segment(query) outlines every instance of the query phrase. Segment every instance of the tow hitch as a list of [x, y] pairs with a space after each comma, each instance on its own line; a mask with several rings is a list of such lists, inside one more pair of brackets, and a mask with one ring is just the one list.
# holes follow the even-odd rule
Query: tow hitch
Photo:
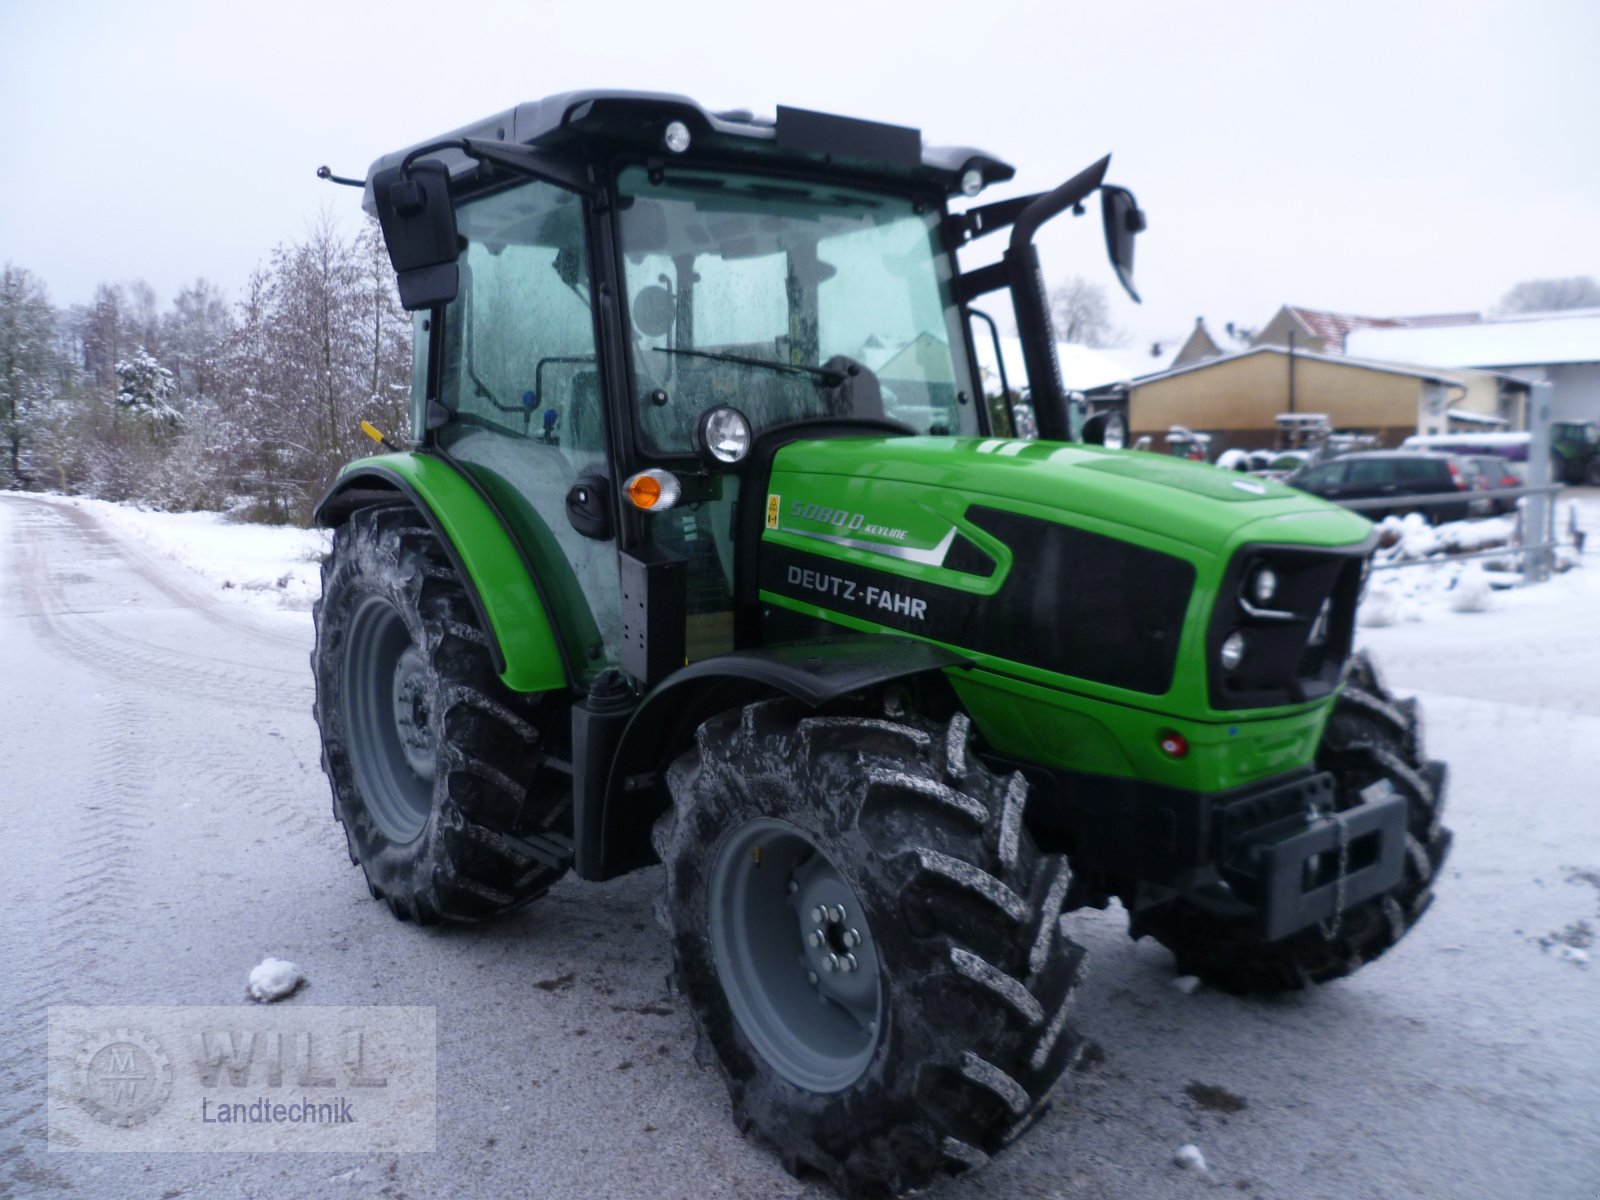
[[1320, 922], [1331, 937], [1345, 911], [1392, 888], [1401, 881], [1404, 867], [1407, 809], [1405, 798], [1383, 780], [1363, 790], [1360, 803], [1339, 813], [1332, 810], [1334, 787], [1331, 775], [1320, 773], [1294, 785], [1306, 802], [1297, 812], [1242, 831], [1227, 839], [1227, 851], [1221, 858], [1219, 872], [1236, 896], [1259, 909], [1263, 936], [1273, 942]]

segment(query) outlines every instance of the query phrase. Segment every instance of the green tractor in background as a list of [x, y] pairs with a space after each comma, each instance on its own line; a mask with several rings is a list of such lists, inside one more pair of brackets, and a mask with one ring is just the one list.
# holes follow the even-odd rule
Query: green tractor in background
[[1556, 421], [1551, 426], [1552, 479], [1557, 482], [1600, 487], [1600, 422]]
[[[1069, 914], [1115, 900], [1189, 972], [1229, 992], [1274, 992], [1338, 978], [1387, 951], [1425, 911], [1451, 836], [1440, 824], [1445, 768], [1425, 759], [1414, 701], [1395, 700], [1350, 645], [1373, 537], [1368, 521], [1287, 488], [1180, 461], [1084, 444], [1057, 369], [1034, 232], [1099, 192], [1111, 260], [1128, 291], [1142, 212], [1099, 162], [1049, 193], [977, 205], [970, 199], [1014, 170], [981, 151], [924, 147], [919, 131], [799, 110], [713, 114], [681, 96], [590, 91], [530, 103], [376, 162], [364, 183], [416, 325], [411, 447], [350, 464], [317, 510], [335, 534], [315, 615], [316, 710], [336, 812], [374, 896], [415, 922], [486, 919], [538, 899], [567, 871], [598, 881], [661, 862], [676, 981], [727, 1081], [738, 1120], [773, 1144], [790, 1170], [817, 1170], [847, 1193], [898, 1192], [980, 1165], [1036, 1120], [1081, 1044], [1066, 1017], [1083, 959]], [[974, 300], [1005, 289], [1015, 308], [1041, 440], [995, 438], [975, 367]], [[1002, 229], [1009, 245], [994, 264], [963, 271], [957, 250]]]

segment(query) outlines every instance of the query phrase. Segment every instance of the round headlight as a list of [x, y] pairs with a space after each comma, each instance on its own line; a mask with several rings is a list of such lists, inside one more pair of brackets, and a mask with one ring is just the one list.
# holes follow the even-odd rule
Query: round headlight
[[1259, 605], [1265, 605], [1272, 601], [1277, 591], [1279, 581], [1274, 571], [1269, 567], [1262, 566], [1255, 574], [1251, 582], [1251, 592], [1253, 600]]
[[666, 127], [664, 133], [664, 142], [667, 149], [674, 153], [681, 154], [689, 148], [691, 137], [688, 127], [682, 121], [672, 121]]
[[752, 442], [752, 432], [748, 420], [738, 409], [720, 405], [705, 412], [699, 420], [697, 439], [702, 452], [712, 460], [725, 464], [733, 464], [742, 460], [748, 453]]
[[1235, 631], [1227, 636], [1222, 643], [1219, 652], [1219, 660], [1224, 670], [1233, 671], [1242, 663], [1246, 650], [1245, 638], [1241, 632]]
[[977, 168], [969, 168], [961, 175], [961, 192], [968, 197], [975, 197], [981, 192], [985, 184], [983, 173]]

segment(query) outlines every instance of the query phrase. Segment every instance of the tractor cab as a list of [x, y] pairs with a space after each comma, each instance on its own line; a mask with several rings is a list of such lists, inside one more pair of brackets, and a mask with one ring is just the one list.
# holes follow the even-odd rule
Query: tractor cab
[[[990, 427], [975, 369], [968, 303], [985, 292], [1011, 286], [1030, 355], [1033, 400], [1045, 436], [1070, 436], [1072, 416], [1059, 382], [1031, 237], [1040, 223], [1100, 189], [1105, 160], [1053, 193], [951, 212], [1014, 170], [976, 149], [924, 147], [919, 131], [784, 107], [773, 121], [709, 112], [678, 96], [591, 92], [548, 98], [379, 160], [368, 175], [365, 204], [380, 220], [406, 306], [417, 313], [413, 441], [458, 467], [501, 515], [543, 589], [570, 681], [618, 664], [644, 682], [737, 646], [735, 523], [747, 455], [778, 431], [982, 436]], [[1113, 262], [1131, 291], [1132, 239], [1144, 220], [1127, 191], [1105, 188], [1104, 221]], [[1015, 234], [1000, 264], [962, 275], [954, 252], [972, 239], [1007, 227]], [[630, 586], [650, 591], [652, 617], [635, 621], [622, 600]]]

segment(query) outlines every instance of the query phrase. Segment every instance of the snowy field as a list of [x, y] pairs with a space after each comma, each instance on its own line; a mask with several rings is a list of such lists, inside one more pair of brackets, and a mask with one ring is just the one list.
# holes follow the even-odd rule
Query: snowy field
[[[371, 900], [332, 820], [311, 713], [307, 656], [322, 534], [0, 492], [0, 626], [8, 687], [0, 691], [0, 800], [7, 820], [0, 861], [0, 1196], [299, 1197], [822, 1197], [733, 1130], [718, 1077], [695, 1066], [690, 1020], [664, 986], [668, 956], [650, 912], [658, 871], [599, 885], [568, 879], [531, 909], [486, 928], [422, 930], [399, 924]], [[1076, 1020], [1101, 1051], [1067, 1081], [1055, 1112], [987, 1171], [933, 1188], [931, 1196], [1163, 1200], [1210, 1195], [1347, 1200], [1415, 1198], [1591, 1200], [1600, 1195], [1600, 739], [1600, 492], [1569, 491], [1590, 544], [1576, 567], [1535, 588], [1496, 590], [1481, 567], [1427, 566], [1375, 573], [1371, 594], [1381, 619], [1358, 630], [1398, 691], [1423, 697], [1429, 752], [1452, 765], [1448, 820], [1458, 837], [1433, 910], [1402, 946], [1366, 972], [1310, 994], [1264, 1004], [1174, 987], [1169, 956], [1151, 943], [1128, 943], [1121, 912], [1078, 914], [1074, 933], [1093, 954]], [[415, 1004], [438, 1009], [439, 1150], [414, 1155], [103, 1155], [46, 1153], [44, 1142], [44, 1007], [53, 1004], [244, 1004], [248, 973], [269, 954], [300, 965], [309, 983], [284, 1004]], [[1189, 1144], [1206, 1163], [1203, 1172], [1174, 1163]]]

